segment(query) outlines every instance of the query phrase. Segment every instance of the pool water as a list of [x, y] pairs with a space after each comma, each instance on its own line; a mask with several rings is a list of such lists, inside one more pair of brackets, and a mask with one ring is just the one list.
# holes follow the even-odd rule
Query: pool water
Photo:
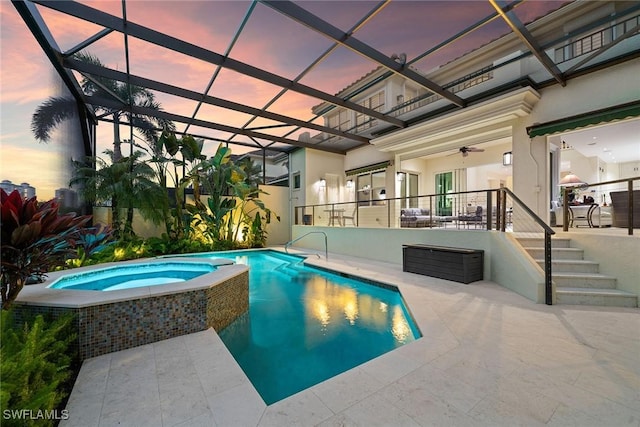
[[399, 292], [305, 266], [301, 263], [302, 259], [273, 251], [246, 251], [242, 253], [224, 253], [208, 254], [213, 257], [227, 257], [250, 267], [250, 311], [219, 333], [221, 338], [267, 404], [271, 404], [345, 371], [418, 338], [420, 334], [408, 313]]
[[63, 276], [47, 287], [56, 289], [79, 290], [109, 291], [187, 281], [201, 275], [215, 271], [215, 266], [203, 263], [167, 262], [163, 263], [141, 263], [96, 269], [82, 273], [73, 273]]

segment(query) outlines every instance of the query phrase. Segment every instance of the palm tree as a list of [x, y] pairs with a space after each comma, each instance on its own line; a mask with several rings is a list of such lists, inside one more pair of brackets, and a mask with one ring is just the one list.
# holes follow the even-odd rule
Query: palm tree
[[[86, 95], [94, 95], [112, 99], [114, 95], [125, 103], [161, 111], [162, 109], [160, 103], [156, 101], [153, 93], [146, 89], [138, 86], [130, 85], [117, 81], [99, 77], [94, 79], [82, 78], [81, 87]], [[51, 135], [51, 131], [64, 121], [72, 118], [75, 112], [76, 104], [71, 98], [61, 97], [51, 97], [38, 106], [32, 117], [31, 128], [36, 139], [41, 142], [49, 142]], [[96, 111], [105, 116], [113, 116], [114, 135], [113, 162], [119, 161], [122, 157], [120, 130], [121, 119], [124, 114], [129, 115], [130, 125], [143, 135], [144, 139], [150, 143], [157, 141], [157, 128], [174, 131], [175, 126], [171, 121], [133, 113], [126, 113], [116, 108], [111, 108], [96, 106]], [[98, 66], [105, 67], [95, 55], [87, 53], [79, 53], [74, 56], [75, 59]]]
[[[112, 115], [114, 136], [113, 145], [113, 151], [110, 151], [111, 160], [113, 164], [119, 163], [123, 158], [121, 147], [122, 141], [120, 134], [120, 126], [123, 115], [127, 114], [129, 118], [129, 124], [138, 131], [149, 145], [157, 145], [158, 135], [157, 128], [174, 131], [175, 125], [170, 121], [133, 113], [126, 113], [119, 109], [96, 106], [96, 111], [105, 116]], [[86, 95], [94, 95], [109, 98], [115, 97], [127, 103], [159, 111], [162, 110], [160, 103], [156, 101], [153, 93], [146, 89], [138, 86], [130, 85], [117, 81], [99, 77], [90, 79], [85, 77], [81, 82], [81, 87]], [[76, 110], [76, 104], [73, 99], [62, 97], [51, 97], [38, 106], [32, 117], [31, 128], [37, 140], [41, 142], [49, 142], [51, 131], [64, 121], [73, 118]], [[98, 66], [105, 67], [96, 56], [87, 53], [80, 53], [73, 56], [78, 60]], [[112, 206], [118, 206], [117, 193], [111, 195]], [[129, 205], [126, 218], [133, 218], [133, 208]], [[119, 218], [114, 217], [114, 229], [118, 229], [116, 222]], [[130, 141], [131, 147], [131, 157], [133, 157], [133, 141]], [[134, 166], [130, 161], [129, 166]]]
[[[122, 158], [118, 161], [110, 163], [99, 157], [91, 158], [89, 162], [74, 162], [75, 170], [70, 185], [82, 184], [80, 191], [84, 199], [93, 203], [103, 202], [111, 200], [112, 222], [114, 233], [118, 237], [129, 237], [133, 235], [132, 225], [133, 217], [132, 213], [134, 208], [138, 208], [143, 218], [151, 221], [155, 224], [160, 224], [164, 218], [162, 206], [158, 206], [159, 202], [166, 200], [166, 190], [155, 181], [156, 174], [152, 167], [141, 161], [142, 152], [137, 151], [131, 156]], [[128, 212], [123, 231], [121, 226], [120, 213], [120, 208], [127, 208]], [[104, 153], [110, 158], [114, 158], [112, 150], [106, 150]], [[98, 168], [86, 167], [87, 163], [96, 163]]]

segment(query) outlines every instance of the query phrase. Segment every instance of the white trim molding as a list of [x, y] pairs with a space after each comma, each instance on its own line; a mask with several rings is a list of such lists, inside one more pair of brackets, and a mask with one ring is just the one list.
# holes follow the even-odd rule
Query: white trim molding
[[418, 152], [422, 155], [438, 153], [458, 146], [462, 144], [476, 144], [493, 140], [511, 137], [511, 126], [513, 121], [529, 115], [541, 96], [537, 91], [530, 87], [526, 87], [500, 96], [476, 105], [466, 108], [406, 129], [401, 129], [387, 135], [371, 140], [371, 144], [381, 151], [390, 152], [406, 157], [411, 153], [414, 158]]

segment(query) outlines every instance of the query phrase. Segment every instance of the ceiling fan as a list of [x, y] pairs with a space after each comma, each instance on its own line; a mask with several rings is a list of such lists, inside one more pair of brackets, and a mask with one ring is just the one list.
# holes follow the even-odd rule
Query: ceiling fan
[[[463, 146], [458, 149], [458, 152], [462, 154], [464, 156], [462, 157], [467, 157], [470, 152], [484, 152], [485, 150], [480, 148]], [[456, 154], [458, 153], [453, 153]]]

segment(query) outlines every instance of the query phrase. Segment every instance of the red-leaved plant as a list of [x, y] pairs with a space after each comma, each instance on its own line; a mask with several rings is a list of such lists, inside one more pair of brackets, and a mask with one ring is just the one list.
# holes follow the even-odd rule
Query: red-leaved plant
[[63, 266], [67, 258], [75, 255], [76, 246], [82, 245], [83, 234], [91, 229], [84, 227], [91, 220], [91, 216], [79, 216], [74, 213], [60, 215], [58, 202], [54, 199], [38, 204], [36, 197], [24, 200], [18, 191], [8, 194], [2, 189], [0, 195], [1, 225], [1, 259], [0, 288], [2, 300], [2, 309], [8, 309], [26, 284], [42, 282], [44, 274], [59, 266]]

